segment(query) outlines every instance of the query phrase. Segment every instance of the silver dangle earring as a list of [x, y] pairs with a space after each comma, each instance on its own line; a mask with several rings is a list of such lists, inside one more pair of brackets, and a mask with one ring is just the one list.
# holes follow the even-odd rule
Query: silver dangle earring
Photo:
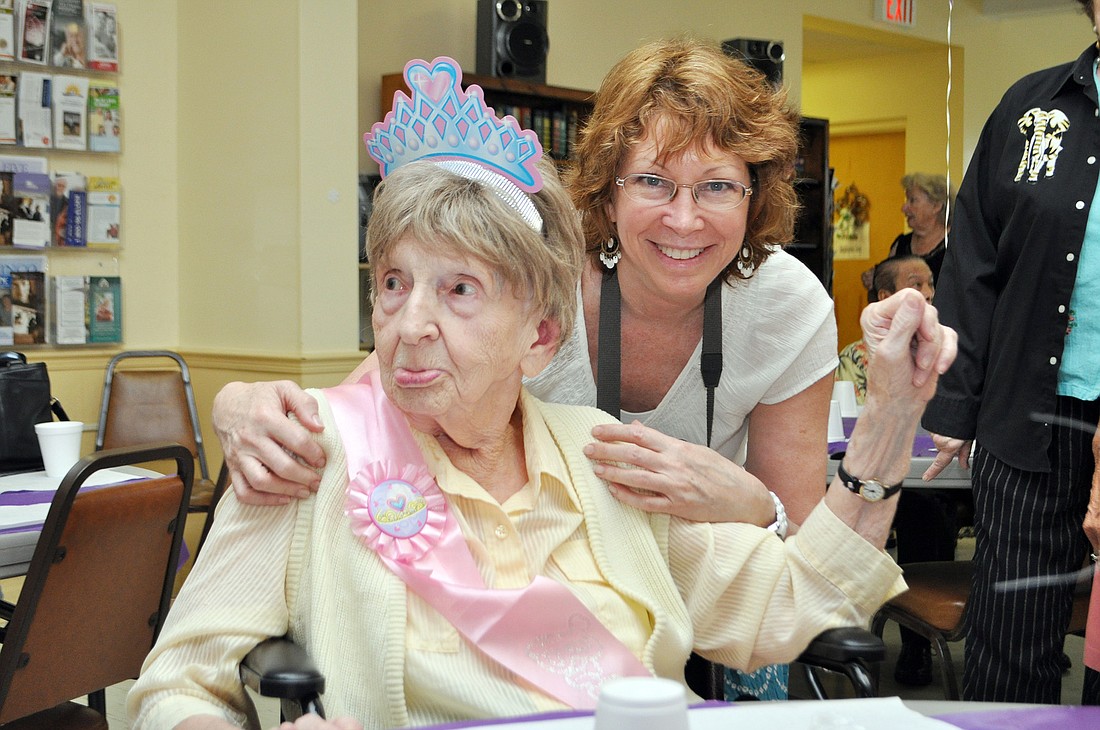
[[752, 253], [748, 245], [743, 245], [737, 257], [736, 266], [739, 272], [746, 278], [751, 277], [755, 270], [755, 266], [752, 260]]
[[605, 242], [601, 243], [599, 257], [604, 266], [609, 270], [613, 270], [621, 258], [622, 254], [619, 242], [611, 235]]

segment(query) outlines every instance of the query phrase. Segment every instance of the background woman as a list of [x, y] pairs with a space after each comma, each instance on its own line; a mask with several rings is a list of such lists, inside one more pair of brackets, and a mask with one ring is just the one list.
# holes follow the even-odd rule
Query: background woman
[[[946, 237], [950, 227], [955, 205], [955, 191], [950, 189], [945, 176], [918, 172], [905, 175], [901, 180], [905, 193], [905, 202], [901, 208], [911, 232], [899, 234], [892, 243], [889, 251], [888, 258], [913, 254], [923, 257], [932, 271], [934, 281], [938, 281], [946, 250]], [[872, 278], [874, 271], [873, 267], [862, 274], [862, 280], [869, 293], [869, 301], [875, 301]]]

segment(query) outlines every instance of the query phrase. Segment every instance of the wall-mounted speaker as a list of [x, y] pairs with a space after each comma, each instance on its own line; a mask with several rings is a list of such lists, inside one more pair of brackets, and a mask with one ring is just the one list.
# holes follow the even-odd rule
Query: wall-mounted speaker
[[549, 41], [547, 32], [548, 0], [478, 0], [476, 73], [484, 75], [517, 79], [545, 84], [546, 74], [546, 61], [549, 49]]
[[739, 38], [727, 40], [722, 43], [722, 49], [726, 54], [744, 61], [752, 67], [764, 74], [770, 83], [777, 88], [782, 84], [784, 54], [784, 48], [781, 41]]

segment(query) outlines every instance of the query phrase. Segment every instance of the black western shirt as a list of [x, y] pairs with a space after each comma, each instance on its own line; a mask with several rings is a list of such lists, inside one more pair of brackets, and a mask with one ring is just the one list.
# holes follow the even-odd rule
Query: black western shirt
[[959, 332], [959, 356], [949, 372], [944, 375], [921, 423], [933, 433], [977, 441], [996, 458], [1020, 470], [1049, 471], [1050, 424], [1030, 420], [1031, 413], [1053, 413], [1073, 287], [1088, 217], [1100, 171], [1100, 123], [1094, 75], [1098, 49], [1091, 45], [1075, 62], [1033, 73], [1016, 82], [1006, 93], [986, 123], [960, 189], [948, 249], [934, 299], [942, 321]]

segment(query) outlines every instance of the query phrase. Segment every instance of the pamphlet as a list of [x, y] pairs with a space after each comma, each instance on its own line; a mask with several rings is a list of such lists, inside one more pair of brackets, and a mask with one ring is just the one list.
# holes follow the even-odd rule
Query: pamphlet
[[53, 77], [54, 127], [54, 146], [59, 149], [78, 150], [87, 150], [86, 125], [88, 106], [88, 78], [58, 74]]
[[51, 88], [53, 78], [48, 74], [26, 71], [21, 74], [18, 84], [17, 93], [18, 128], [20, 141], [26, 148], [47, 148], [52, 146]]

